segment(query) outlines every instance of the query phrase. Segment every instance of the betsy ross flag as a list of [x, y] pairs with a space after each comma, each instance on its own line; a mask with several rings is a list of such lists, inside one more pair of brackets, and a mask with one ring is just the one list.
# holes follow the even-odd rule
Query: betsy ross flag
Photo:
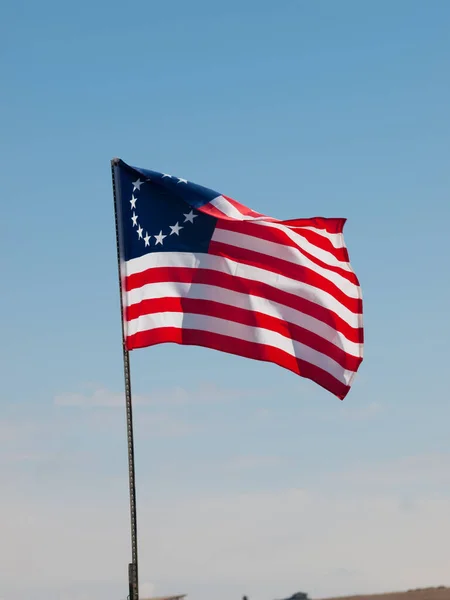
[[358, 280], [350, 265], [342, 233], [345, 219], [322, 217], [281, 221], [258, 213], [222, 194], [173, 175], [129, 166], [119, 159], [114, 159], [113, 164], [120, 260], [125, 348], [130, 350], [168, 342], [206, 347], [245, 357], [274, 363], [316, 383], [342, 399], [347, 395], [362, 359], [363, 349], [362, 298]]

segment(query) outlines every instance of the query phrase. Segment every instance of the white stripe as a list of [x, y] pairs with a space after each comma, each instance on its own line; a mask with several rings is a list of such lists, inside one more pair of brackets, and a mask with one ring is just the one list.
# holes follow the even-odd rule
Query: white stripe
[[276, 318], [281, 321], [297, 325], [317, 335], [338, 347], [348, 354], [356, 357], [360, 356], [360, 344], [349, 341], [332, 327], [320, 321], [293, 308], [260, 297], [233, 291], [212, 285], [174, 282], [168, 282], [152, 283], [132, 290], [126, 293], [126, 306], [130, 307], [145, 300], [164, 298], [174, 298], [178, 297], [199, 300], [208, 300], [217, 302], [253, 312], [258, 312]]
[[323, 237], [329, 240], [336, 249], [342, 248], [346, 247], [342, 233], [331, 233], [322, 228], [318, 228], [311, 226], [303, 226], [299, 227], [292, 227], [292, 229], [301, 232], [302, 229], [310, 230]]
[[201, 253], [160, 252], [156, 253], [150, 253], [126, 262], [127, 275], [135, 274], [154, 267], [182, 267], [195, 269], [200, 268], [208, 269], [268, 284], [279, 290], [288, 292], [305, 299], [336, 313], [351, 327], [358, 328], [362, 326], [362, 315], [353, 313], [344, 306], [330, 294], [311, 285], [299, 282], [290, 278], [267, 271], [263, 269], [239, 263], [230, 259]]
[[263, 328], [253, 327], [209, 316], [185, 313], [177, 313], [165, 312], [142, 316], [127, 323], [127, 335], [131, 336], [137, 333], [160, 328], [169, 327], [198, 330], [220, 334], [235, 338], [237, 342], [243, 340], [254, 343], [267, 345], [284, 351], [290, 355], [308, 362], [328, 372], [341, 382], [348, 385], [355, 372], [345, 369], [329, 357], [305, 345]]
[[255, 237], [250, 234], [246, 234], [222, 229], [218, 225], [215, 229], [211, 240], [219, 242], [235, 247], [247, 249], [253, 251], [272, 257], [278, 258], [289, 262], [295, 265], [309, 268], [316, 273], [321, 275], [341, 289], [349, 298], [359, 298], [358, 286], [349, 281], [340, 274], [318, 265], [306, 256], [298, 249], [291, 246], [280, 244]]
[[336, 256], [310, 242], [304, 237], [301, 234], [301, 229], [299, 228], [294, 229], [281, 223], [273, 223], [262, 221], [256, 221], [258, 225], [266, 226], [281, 230], [298, 246], [307, 252], [311, 254], [323, 262], [332, 266], [336, 266], [347, 271], [352, 272], [352, 269], [348, 262], [339, 260]]
[[241, 221], [244, 220], [255, 220], [255, 217], [243, 215], [238, 209], [225, 198], [222, 196], [218, 196], [208, 203], [210, 204], [227, 216], [233, 219]]

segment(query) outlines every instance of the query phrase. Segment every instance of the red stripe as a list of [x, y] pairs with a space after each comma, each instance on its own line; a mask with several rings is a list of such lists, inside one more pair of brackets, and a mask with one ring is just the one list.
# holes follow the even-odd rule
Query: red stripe
[[163, 343], [175, 343], [185, 345], [201, 346], [244, 357], [274, 363], [291, 371], [301, 376], [312, 380], [341, 399], [345, 398], [350, 388], [322, 369], [305, 361], [296, 358], [279, 349], [269, 346], [254, 343], [215, 333], [196, 330], [167, 327], [137, 333], [127, 338], [126, 345], [128, 350], [146, 347]]
[[330, 326], [350, 341], [356, 343], [363, 344], [363, 329], [352, 327], [334, 312], [320, 305], [269, 285], [265, 283], [207, 269], [200, 268], [194, 269], [183, 267], [154, 267], [142, 272], [128, 276], [124, 283], [125, 291], [137, 289], [147, 284], [165, 282], [194, 283], [214, 286], [245, 294], [259, 297], [287, 306], [312, 317]]
[[221, 242], [211, 241], [209, 248], [208, 254], [229, 258], [234, 261], [263, 269], [315, 287], [328, 293], [354, 314], [358, 314], [362, 313], [362, 301], [357, 298], [350, 298], [336, 285], [321, 275], [309, 268], [301, 265], [297, 265], [284, 260], [240, 247], [232, 246]]
[[343, 218], [333, 218], [313, 217], [315, 218], [299, 219], [281, 221], [282, 224], [292, 227], [313, 227], [317, 229], [321, 229], [329, 233], [336, 234], [342, 234], [346, 220]]
[[[315, 246], [335, 256], [340, 262], [349, 262], [349, 257], [347, 249], [343, 247], [336, 248], [332, 243], [330, 239], [314, 231], [304, 228], [297, 228], [291, 227], [292, 231], [303, 237], [309, 242]], [[281, 224], [286, 225], [286, 221]]]
[[126, 309], [126, 320], [130, 321], [144, 315], [154, 314], [163, 312], [206, 315], [227, 321], [231, 321], [252, 327], [257, 327], [278, 333], [287, 338], [301, 343], [331, 358], [345, 369], [356, 372], [363, 359], [348, 354], [340, 348], [314, 333], [299, 326], [260, 312], [236, 307], [216, 301], [183, 297], [167, 297], [161, 298], [144, 300], [137, 304], [131, 306]]
[[297, 249], [306, 257], [319, 266], [338, 274], [357, 286], [360, 285], [355, 274], [338, 266], [328, 264], [302, 248], [291, 239], [286, 232], [280, 229], [268, 226], [263, 226], [250, 221], [224, 221], [217, 224], [216, 229], [234, 232], [254, 237], [266, 241]]

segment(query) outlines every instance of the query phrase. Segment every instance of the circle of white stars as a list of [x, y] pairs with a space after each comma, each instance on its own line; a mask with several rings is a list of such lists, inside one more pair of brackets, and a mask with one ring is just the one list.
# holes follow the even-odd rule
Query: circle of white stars
[[[143, 181], [139, 178], [136, 181], [132, 182], [133, 187], [131, 200], [130, 201], [130, 209], [132, 213], [131, 219], [133, 228], [136, 228], [138, 239], [142, 241], [146, 247], [155, 246], [159, 245], [164, 246], [164, 239], [173, 235], [179, 236], [186, 223], [194, 224], [194, 220], [197, 216], [192, 209], [186, 214], [183, 213], [184, 219], [182, 226], [178, 220], [174, 225], [169, 225], [170, 232], [164, 233], [162, 229], [157, 235], [150, 235], [146, 230], [144, 236], [144, 230], [140, 224], [136, 204], [138, 200], [134, 193], [137, 191], [140, 192], [141, 186], [149, 182], [150, 177]], [[188, 183], [186, 179], [178, 178], [177, 185]], [[173, 179], [172, 175], [164, 173], [162, 178], [168, 178]], [[154, 244], [152, 244], [152, 239], [155, 239]]]

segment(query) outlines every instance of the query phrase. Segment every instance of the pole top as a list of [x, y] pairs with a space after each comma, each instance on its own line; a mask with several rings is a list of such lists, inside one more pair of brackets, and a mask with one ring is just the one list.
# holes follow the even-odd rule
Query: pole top
[[113, 166], [117, 166], [119, 163], [120, 162], [120, 158], [116, 157], [114, 157], [111, 161], [111, 165]]

